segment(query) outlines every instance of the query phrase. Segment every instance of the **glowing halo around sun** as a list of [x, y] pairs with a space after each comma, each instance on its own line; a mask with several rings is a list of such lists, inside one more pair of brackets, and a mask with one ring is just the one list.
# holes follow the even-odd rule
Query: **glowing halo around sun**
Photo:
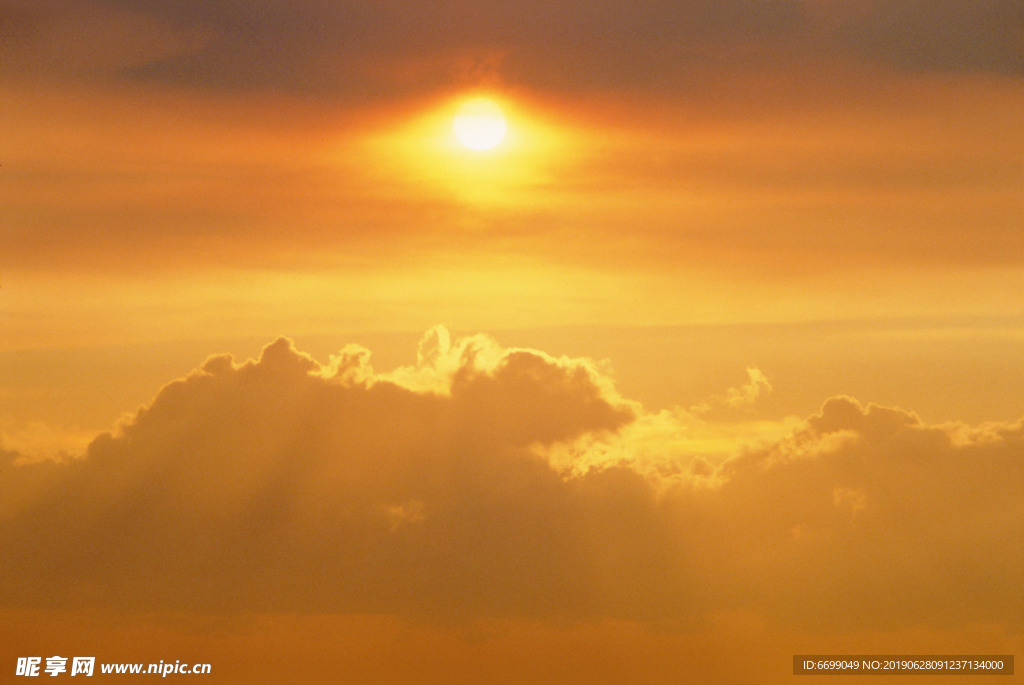
[[459, 109], [453, 121], [454, 132], [459, 142], [468, 148], [478, 151], [484, 151], [492, 149], [501, 143], [505, 136], [507, 124], [503, 111], [494, 101], [486, 98], [479, 97], [467, 101]]

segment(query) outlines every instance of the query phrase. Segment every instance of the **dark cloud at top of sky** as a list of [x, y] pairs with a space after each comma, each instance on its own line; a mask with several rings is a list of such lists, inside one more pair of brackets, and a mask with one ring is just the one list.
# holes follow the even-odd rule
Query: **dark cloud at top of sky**
[[[1020, 3], [1004, 0], [966, 3], [898, 0], [861, 4], [745, 0], [668, 2], [662, 0], [543, 3], [539, 2], [365, 2], [277, 1], [181, 3], [159, 0], [142, 4], [123, 0], [71, 1], [34, 9], [37, 24], [60, 23], [64, 10], [46, 16], [45, 7], [74, 8], [73, 16], [122, 14], [137, 18], [110, 30], [76, 20], [80, 33], [65, 28], [58, 39], [101, 53], [118, 52], [120, 44], [134, 42], [128, 33], [144, 25], [147, 35], [155, 26], [166, 32], [161, 49], [145, 56], [141, 45], [122, 66], [121, 77], [215, 89], [261, 88], [351, 100], [383, 98], [497, 82], [551, 90], [639, 88], [670, 91], [706, 88], [722, 67], [759, 70], [790, 63], [819, 63], [848, 58], [913, 70], [970, 70], [1020, 74], [1023, 68], [1020, 35], [1023, 11]], [[45, 36], [46, 30], [24, 30], [22, 38]]]
[[891, 0], [872, 4], [872, 9], [837, 31], [837, 40], [867, 60], [873, 60], [912, 70], [953, 71], [985, 71], [1021, 75], [1024, 71], [1024, 3], [1013, 0], [977, 0], [970, 2], [955, 0]]
[[762, 3], [754, 1], [669, 3], [656, 2], [540, 3], [449, 2], [445, 3], [388, 2], [286, 3], [264, 1], [240, 5], [209, 4], [186, 13], [176, 4], [160, 3], [149, 6], [165, 21], [180, 28], [205, 30], [208, 38], [198, 50], [132, 69], [135, 77], [217, 86], [265, 86], [329, 94], [339, 88], [344, 96], [376, 96], [442, 87], [476, 85], [498, 77], [503, 81], [544, 88], [615, 87], [641, 83], [671, 87], [687, 68], [747, 56], [763, 43], [778, 43], [801, 24], [799, 9], [793, 2]]

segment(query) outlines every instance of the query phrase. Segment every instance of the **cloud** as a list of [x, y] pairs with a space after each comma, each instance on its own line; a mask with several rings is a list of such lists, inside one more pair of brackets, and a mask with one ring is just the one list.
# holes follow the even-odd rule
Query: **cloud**
[[[273, 89], [355, 101], [473, 85], [495, 78], [540, 89], [644, 88], [700, 90], [709, 76], [724, 68], [852, 58], [909, 70], [1021, 72], [1019, 4], [1002, 0], [971, 3], [890, 1], [840, 4], [805, 1], [707, 0], [579, 3], [420, 2], [342, 2], [259, 0], [243, 4], [150, 2], [68, 0], [49, 18], [41, 12], [5, 11], [20, 39], [61, 45], [56, 66], [81, 72], [84, 66], [64, 57], [80, 54], [81, 46], [92, 46], [84, 65], [102, 75], [220, 89]], [[60, 15], [77, 15], [79, 30], [71, 33]], [[19, 42], [12, 54], [22, 55]]]
[[715, 417], [720, 419], [730, 416], [744, 415], [749, 413], [753, 405], [762, 397], [771, 393], [772, 387], [766, 376], [758, 368], [748, 367], [746, 371], [748, 379], [743, 385], [728, 388], [725, 394], [711, 397], [690, 408], [690, 412], [696, 415], [706, 417], [713, 413]]
[[[370, 98], [455, 86], [480, 85], [466, 80], [491, 79], [497, 71], [503, 80], [543, 88], [623, 86], [641, 81], [669, 87], [686, 69], [735, 60], [738, 53], [746, 63], [761, 42], [776, 44], [800, 26], [802, 13], [798, 2], [759, 3], [751, 0], [668, 2], [537, 3], [461, 2], [427, 5], [416, 2], [337, 2], [260, 0], [239, 7], [212, 4], [184, 9], [177, 3], [153, 2], [141, 10], [172, 30], [207, 36], [201, 48], [130, 68], [134, 78], [225, 88], [269, 87], [330, 97], [343, 93], [346, 99]], [[133, 3], [113, 2], [122, 9], [140, 11]], [[752, 42], [756, 47], [737, 51], [737, 45]]]
[[259, 360], [240, 364], [218, 355], [185, 378], [172, 382], [117, 431], [96, 438], [83, 458], [67, 463], [7, 465], [0, 473], [5, 493], [14, 493], [0, 520], [4, 605], [198, 611], [385, 613], [447, 620], [465, 617], [606, 618], [686, 624], [720, 612], [752, 612], [794, 625], [886, 628], [979, 621], [1020, 624], [1022, 550], [1011, 543], [1024, 535], [1024, 423], [928, 426], [911, 413], [836, 397], [784, 438], [740, 450], [720, 465], [672, 440], [686, 431], [680, 415], [648, 413], [619, 395], [593, 362], [501, 346], [483, 335], [453, 340], [439, 328], [424, 337], [417, 364], [385, 373], [373, 371], [368, 350], [352, 345], [323, 365], [281, 339], [266, 347]]
[[172, 31], [150, 13], [132, 11], [103, 2], [74, 0], [48, 0], [39, 3], [17, 2], [6, 3], [0, 10], [0, 25], [4, 26], [5, 40], [0, 52], [13, 80], [36, 80], [50, 78], [61, 80], [108, 80], [118, 75], [122, 70], [155, 62], [188, 52], [196, 48], [199, 35], [187, 30]]
[[[535, 351], [500, 349], [485, 338], [466, 338], [433, 357], [433, 365], [395, 372], [431, 386], [419, 392], [370, 373], [367, 354], [351, 346], [325, 367], [280, 340], [266, 347], [258, 361], [236, 366], [228, 357], [213, 357], [191, 376], [172, 383], [115, 434], [103, 435], [91, 444], [85, 458], [72, 464], [28, 505], [3, 522], [3, 539], [10, 544], [4, 571], [25, 581], [8, 585], [7, 601], [42, 601], [25, 586], [44, 579], [52, 589], [35, 588], [58, 601], [235, 609], [265, 607], [400, 610], [458, 613], [463, 602], [476, 611], [523, 605], [529, 611], [560, 602], [554, 591], [573, 579], [560, 550], [573, 545], [569, 526], [547, 527], [568, 515], [561, 478], [529, 450], [535, 446], [616, 429], [634, 418], [635, 406], [616, 397], [588, 362], [556, 359]], [[37, 475], [29, 466], [4, 474], [13, 490]]]
[[724, 520], [734, 511], [747, 527], [736, 532], [746, 538], [746, 560], [760, 568], [761, 596], [765, 610], [803, 620], [830, 618], [843, 623], [868, 624], [883, 614], [896, 624], [912, 624], [926, 617], [943, 624], [986, 619], [1019, 623], [1022, 593], [1011, 577], [1024, 559], [1020, 549], [1005, 543], [1024, 532], [1020, 517], [1006, 513], [1021, 510], [1020, 484], [1024, 483], [1024, 421], [971, 428], [961, 425], [929, 426], [910, 412], [833, 397], [791, 437], [767, 448], [753, 451], [722, 466], [723, 485], [715, 499]]
[[[525, 3], [297, 2], [200, 3], [65, 0], [5, 6], [3, 60], [13, 74], [7, 116], [18, 134], [7, 155], [5, 267], [20, 272], [182, 273], [193, 266], [294, 269], [369, 264], [394, 272], [420, 261], [424, 249], [439, 258], [494, 248], [575, 269], [582, 264], [650, 288], [649, 273], [678, 275], [681, 261], [744, 281], [876, 266], [1005, 266], [1018, 261], [1019, 104], [1013, 79], [979, 77], [975, 72], [1012, 73], [1007, 55], [1020, 55], [1015, 3], [831, 3], [786, 1]], [[506, 156], [492, 183], [435, 149], [451, 127], [439, 108], [457, 92], [482, 85], [504, 91], [523, 153]], [[647, 268], [622, 269], [623, 249]], [[967, 69], [971, 77], [946, 78], [923, 74]]]
[[747, 368], [748, 382], [738, 387], [729, 389], [725, 402], [728, 406], [736, 408], [745, 407], [754, 403], [761, 396], [771, 392], [771, 385], [761, 371], [755, 368]]
[[1021, 30], [1024, 25], [1024, 8], [1020, 3], [1004, 0], [984, 0], [968, 3], [946, 0], [919, 2], [912, 0], [890, 0], [883, 2], [849, 3], [835, 12], [839, 22], [834, 38], [853, 53], [865, 59], [916, 71], [961, 72], [983, 71], [1021, 76], [1024, 71], [1024, 53], [1021, 49]]

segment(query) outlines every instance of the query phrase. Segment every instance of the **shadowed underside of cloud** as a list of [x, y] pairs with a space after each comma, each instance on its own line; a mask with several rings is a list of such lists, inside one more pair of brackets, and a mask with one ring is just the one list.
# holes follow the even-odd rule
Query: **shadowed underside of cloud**
[[[387, 373], [373, 371], [367, 350], [352, 345], [322, 365], [281, 339], [265, 348], [260, 360], [237, 364], [228, 357], [213, 357], [186, 378], [171, 383], [118, 430], [95, 439], [82, 459], [23, 465], [7, 452], [0, 473], [6, 502], [0, 513], [4, 604], [59, 607], [102, 606], [126, 610], [373, 612], [439, 618], [502, 616], [640, 619], [685, 624], [717, 611], [755, 611], [793, 624], [840, 626], [947, 625], [965, 621], [1020, 623], [1024, 592], [1019, 585], [1024, 527], [1024, 424], [928, 426], [911, 413], [834, 397], [787, 438], [747, 449], [713, 468], [699, 454], [676, 451], [671, 440], [656, 448], [662, 469], [637, 457], [666, 433], [642, 441], [649, 415], [619, 395], [594, 362], [502, 347], [482, 335], [451, 342], [440, 328], [424, 338], [417, 364]], [[575, 451], [583, 469], [548, 457]], [[605, 447], [602, 460], [584, 453]], [[671, 430], [686, 432], [684, 417]]]

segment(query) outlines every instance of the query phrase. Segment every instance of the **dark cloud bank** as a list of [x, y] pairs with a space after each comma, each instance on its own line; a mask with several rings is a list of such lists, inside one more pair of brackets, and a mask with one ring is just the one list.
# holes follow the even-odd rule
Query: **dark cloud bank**
[[[136, 79], [223, 89], [269, 88], [348, 99], [385, 97], [464, 85], [500, 74], [509, 83], [544, 89], [611, 88], [704, 89], [708, 77], [729, 66], [758, 69], [790, 64], [847, 61], [917, 72], [985, 72], [1020, 75], [1024, 70], [1020, 38], [1024, 8], [1015, 0], [940, 1], [892, 0], [847, 2], [730, 0], [558, 2], [385, 2], [316, 0], [184, 3], [168, 0], [139, 3], [127, 0], [68, 0], [39, 4], [17, 4], [0, 12], [11, 38], [7, 58], [34, 70], [48, 65], [82, 74], [83, 66]], [[44, 60], [18, 60], [25, 47]]]

